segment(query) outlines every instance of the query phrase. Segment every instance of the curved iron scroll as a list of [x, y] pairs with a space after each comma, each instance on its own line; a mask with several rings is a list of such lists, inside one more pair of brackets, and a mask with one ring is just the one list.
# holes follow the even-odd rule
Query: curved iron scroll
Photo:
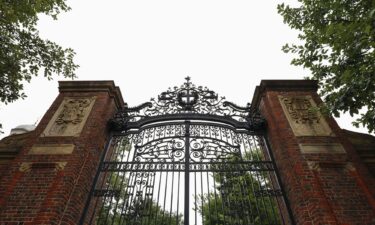
[[109, 122], [110, 128], [115, 131], [125, 131], [131, 129], [137, 129], [147, 124], [163, 121], [174, 120], [200, 120], [218, 122], [229, 124], [235, 128], [255, 131], [265, 129], [266, 122], [262, 116], [257, 112], [251, 112], [249, 102], [246, 107], [241, 107], [229, 101], [225, 101], [225, 97], [220, 97], [213, 91], [208, 89], [207, 87], [197, 86], [191, 83], [188, 76], [185, 83], [179, 87], [175, 86], [160, 94], [157, 99], [152, 98], [149, 102], [144, 103], [136, 107], [128, 107], [126, 103], [124, 108], [118, 111], [115, 115]]

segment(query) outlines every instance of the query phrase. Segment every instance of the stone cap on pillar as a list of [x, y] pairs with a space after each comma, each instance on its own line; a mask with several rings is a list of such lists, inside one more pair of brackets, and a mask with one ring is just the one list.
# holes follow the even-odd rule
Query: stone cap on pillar
[[114, 98], [115, 103], [118, 108], [123, 108], [124, 106], [124, 101], [119, 87], [115, 85], [114, 81], [112, 80], [103, 80], [101, 81], [59, 81], [59, 91], [60, 93], [69, 92], [108, 92], [111, 97]]
[[311, 91], [316, 92], [318, 89], [318, 81], [316, 80], [261, 80], [261, 81], [260, 85], [256, 86], [256, 88], [253, 97], [251, 106], [253, 111], [257, 109], [260, 102], [262, 96], [264, 92], [269, 91], [281, 91], [285, 92], [292, 91]]

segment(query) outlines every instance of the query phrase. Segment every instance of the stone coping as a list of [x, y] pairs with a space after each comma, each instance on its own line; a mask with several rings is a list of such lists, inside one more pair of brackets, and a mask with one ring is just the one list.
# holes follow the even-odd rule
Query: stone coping
[[316, 92], [318, 88], [318, 81], [316, 80], [261, 80], [260, 85], [256, 86], [251, 105], [252, 109], [253, 110], [257, 110], [258, 107], [262, 96], [265, 91], [271, 91], [271, 90], [288, 92], [289, 91], [312, 91]]
[[124, 106], [124, 101], [119, 87], [115, 85], [114, 81], [112, 80], [83, 80], [81, 81], [59, 81], [59, 89], [60, 93], [69, 92], [108, 92], [111, 97], [114, 98], [116, 104], [118, 108], [123, 108]]

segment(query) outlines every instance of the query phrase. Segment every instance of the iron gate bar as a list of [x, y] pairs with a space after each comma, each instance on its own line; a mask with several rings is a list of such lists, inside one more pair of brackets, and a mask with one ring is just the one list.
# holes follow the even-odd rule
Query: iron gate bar
[[119, 121], [114, 119], [110, 121], [110, 125], [113, 131], [120, 131], [132, 129], [139, 129], [144, 126], [149, 124], [166, 121], [181, 120], [201, 120], [208, 121], [219, 122], [231, 125], [236, 128], [240, 128], [250, 130], [260, 130], [264, 129], [265, 125], [265, 120], [260, 117], [249, 117], [246, 122], [240, 122], [235, 120], [228, 116], [224, 116], [211, 115], [195, 113], [181, 113], [179, 114], [163, 115], [152, 117], [148, 117], [143, 119], [136, 122], [124, 121]]
[[[219, 172], [248, 171], [274, 171], [274, 164], [270, 161], [245, 161], [241, 162], [226, 162], [224, 166], [222, 162], [189, 162], [189, 171], [194, 172]], [[172, 172], [185, 171], [185, 163], [167, 162], [158, 163], [156, 162], [146, 162], [142, 163], [136, 162], [110, 162], [103, 162], [103, 163], [100, 169], [101, 172], [134, 172], [141, 171], [145, 172], [150, 170], [159, 172], [164, 171], [174, 171]], [[219, 169], [218, 166], [222, 166]]]
[[[95, 191], [95, 186], [98, 181], [98, 180], [100, 173], [100, 167], [105, 158], [106, 155], [110, 146], [111, 146], [113, 136], [112, 131], [109, 136], [109, 140], [106, 144], [103, 151], [100, 154], [100, 160], [98, 166], [97, 171], [93, 180], [93, 184], [88, 195], [88, 197], [86, 201], [85, 206], [82, 213], [79, 223], [81, 225], [83, 225], [89, 209], [90, 207], [91, 200], [90, 196], [93, 196]], [[89, 220], [89, 224], [91, 224], [93, 219], [92, 216]], [[93, 208], [95, 209], [97, 205], [96, 202]]]
[[185, 202], [184, 209], [184, 215], [186, 215], [184, 218], [184, 224], [186, 225], [190, 225], [189, 222], [190, 217], [189, 214], [190, 209], [189, 206], [190, 200], [189, 202], [189, 198], [190, 186], [189, 188], [190, 182], [189, 166], [190, 154], [190, 140], [190, 121], [185, 121], [185, 189], [184, 204]]
[[[222, 123], [224, 121], [220, 121], [220, 123], [214, 123], [211, 121], [199, 122], [200, 120], [199, 119], [195, 121], [196, 120], [191, 119], [190, 122], [191, 125], [203, 125], [219, 127], [232, 130], [233, 131], [237, 133], [249, 134], [256, 135], [265, 135], [265, 130], [263, 129], [247, 129], [243, 127], [238, 127]], [[151, 123], [143, 126], [139, 128], [131, 128], [127, 127], [127, 129], [123, 130], [117, 130], [112, 131], [112, 133], [114, 137], [119, 136], [123, 136], [129, 134], [137, 134], [145, 130], [161, 126], [176, 125], [181, 125], [185, 120], [180, 121], [172, 120], [167, 122], [160, 124], [162, 123]], [[182, 117], [180, 117], [186, 119], [188, 118]]]
[[[291, 224], [291, 225], [295, 225], [296, 224], [295, 220], [293, 216], [292, 210], [290, 206], [289, 200], [286, 196], [285, 198], [285, 192], [284, 185], [281, 178], [280, 174], [274, 159], [273, 153], [271, 150], [271, 148], [269, 142], [269, 137], [265, 135], [263, 139], [264, 146], [265, 146], [270, 159], [275, 169], [274, 171], [275, 171], [277, 182], [281, 191], [281, 193], [284, 198], [282, 198], [282, 200], [284, 204], [281, 206], [279, 205], [280, 210], [282, 206], [285, 206], [286, 209], [288, 214], [288, 218], [283, 218], [286, 216], [282, 213], [279, 213], [283, 220], [289, 220]], [[279, 204], [279, 201], [276, 202]]]

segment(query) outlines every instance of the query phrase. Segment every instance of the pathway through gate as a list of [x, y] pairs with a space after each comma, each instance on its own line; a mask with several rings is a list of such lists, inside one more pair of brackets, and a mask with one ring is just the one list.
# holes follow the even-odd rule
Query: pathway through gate
[[88, 205], [94, 205], [95, 211], [85, 210], [83, 218], [91, 224], [153, 224], [157, 225], [182, 224], [285, 224], [288, 220], [287, 209], [275, 166], [265, 136], [265, 120], [256, 112], [252, 112], [249, 104], [243, 108], [218, 97], [216, 93], [206, 88], [196, 86], [190, 82], [190, 78], [186, 78], [186, 82], [182, 85], [161, 93], [158, 98], [134, 108], [126, 107], [117, 113], [110, 123], [113, 131], [111, 140], [106, 150], [97, 174]]

